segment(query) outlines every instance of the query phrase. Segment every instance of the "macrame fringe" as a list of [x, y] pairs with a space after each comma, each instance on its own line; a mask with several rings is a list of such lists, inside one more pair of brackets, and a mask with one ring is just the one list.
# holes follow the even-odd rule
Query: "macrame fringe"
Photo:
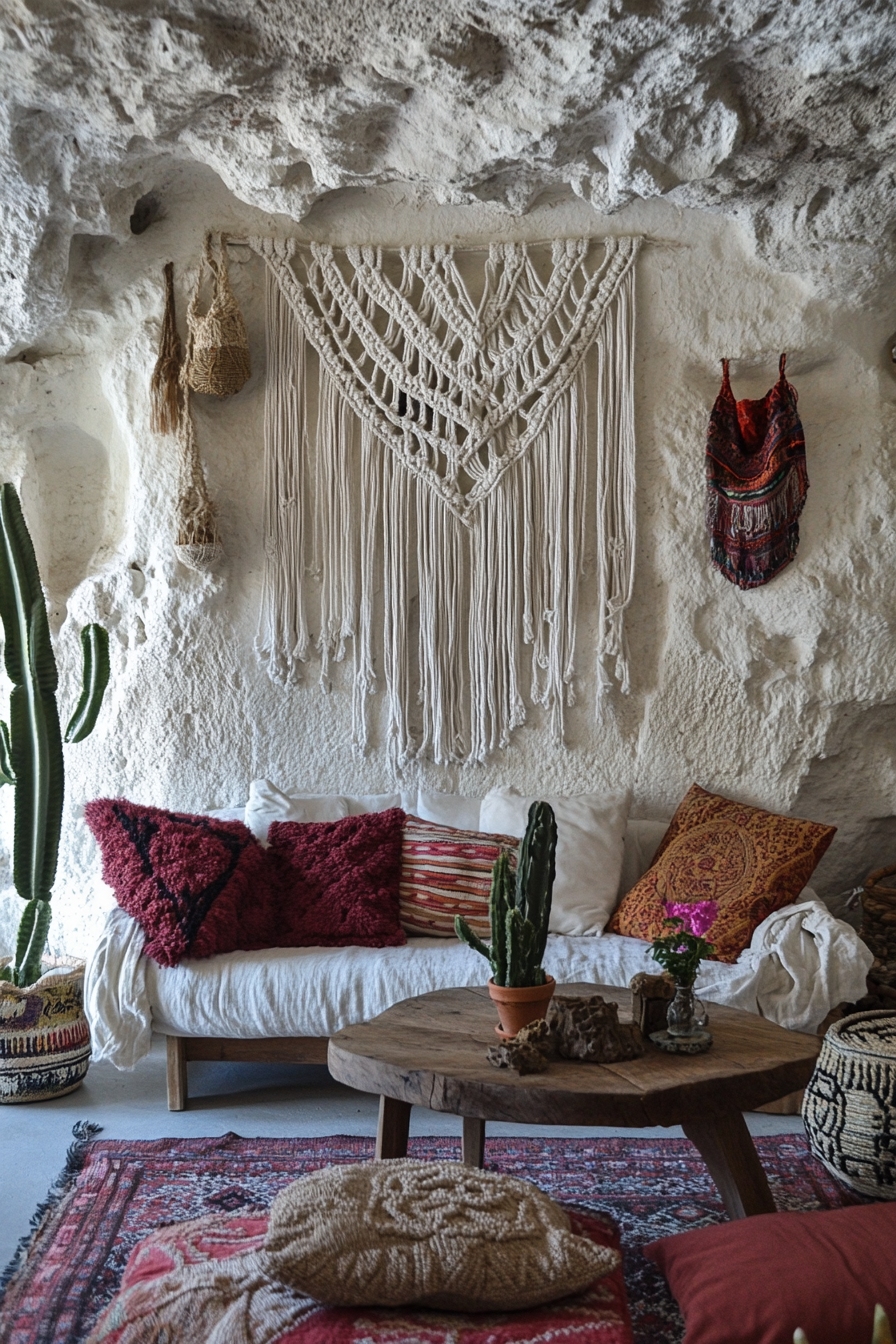
[[[602, 261], [588, 269], [588, 242], [554, 245], [552, 275], [542, 283], [523, 245], [493, 247], [486, 264], [484, 298], [474, 308], [448, 249], [405, 249], [397, 282], [388, 281], [379, 250], [312, 248], [300, 282], [293, 244], [253, 239], [267, 263], [267, 379], [265, 422], [265, 577], [256, 650], [276, 680], [297, 679], [310, 651], [306, 579], [313, 575], [320, 592], [320, 622], [316, 642], [323, 688], [352, 646], [352, 746], [362, 755], [370, 745], [369, 699], [382, 682], [388, 759], [397, 774], [420, 752], [442, 763], [482, 762], [526, 720], [526, 698], [545, 709], [555, 740], [564, 739], [567, 708], [574, 703], [579, 586], [586, 552], [597, 541], [599, 707], [614, 677], [627, 692], [629, 677], [623, 618], [632, 596], [635, 540], [633, 371], [635, 239], [610, 239]], [[593, 487], [587, 479], [592, 456], [598, 464]]]
[[176, 326], [175, 301], [173, 278], [173, 263], [169, 262], [164, 267], [166, 295], [158, 358], [151, 377], [150, 392], [150, 425], [153, 432], [160, 434], [176, 433], [180, 424], [180, 388], [179, 383], [182, 360], [182, 349]]

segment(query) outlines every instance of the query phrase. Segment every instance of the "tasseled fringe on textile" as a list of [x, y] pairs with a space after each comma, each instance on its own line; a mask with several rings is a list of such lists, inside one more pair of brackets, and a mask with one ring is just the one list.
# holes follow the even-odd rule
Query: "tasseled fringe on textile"
[[808, 487], [808, 477], [805, 462], [798, 462], [792, 466], [774, 494], [754, 502], [741, 502], [721, 493], [710, 484], [707, 488], [706, 522], [710, 531], [723, 534], [736, 540], [738, 534], [750, 537], [772, 532], [798, 518], [805, 503]]
[[[599, 706], [614, 674], [626, 692], [629, 680], [622, 616], [632, 596], [635, 545], [633, 384], [634, 268], [628, 267], [597, 338], [597, 380], [587, 377], [583, 361], [548, 413], [542, 432], [482, 497], [468, 526], [431, 487], [424, 471], [412, 471], [356, 410], [313, 347], [290, 301], [289, 285], [270, 264], [267, 271], [267, 348], [264, 589], [256, 649], [273, 678], [297, 680], [312, 645], [306, 608], [306, 579], [311, 574], [320, 584], [320, 623], [316, 641], [322, 686], [352, 645], [352, 747], [360, 756], [370, 748], [369, 700], [381, 683], [385, 692], [386, 743], [391, 769], [398, 774], [418, 752], [440, 763], [482, 762], [526, 720], [526, 696], [546, 711], [555, 741], [563, 741], [567, 707], [573, 704], [580, 576], [596, 528], [597, 551]], [[596, 445], [597, 475], [589, 496], [588, 463]], [[589, 408], [597, 430], [597, 445], [589, 444]], [[409, 416], [427, 413], [415, 404]]]
[[182, 349], [176, 326], [174, 289], [173, 284], [173, 263], [169, 262], [164, 267], [166, 298], [160, 340], [158, 358], [151, 377], [150, 390], [150, 426], [153, 432], [160, 434], [176, 433], [180, 425], [181, 403], [179, 380], [182, 362]]

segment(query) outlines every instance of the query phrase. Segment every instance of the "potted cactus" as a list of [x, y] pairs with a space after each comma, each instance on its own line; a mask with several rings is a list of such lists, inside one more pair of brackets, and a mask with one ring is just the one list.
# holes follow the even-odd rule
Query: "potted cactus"
[[460, 915], [455, 920], [456, 936], [487, 958], [493, 970], [487, 986], [497, 1008], [501, 1024], [496, 1030], [500, 1037], [509, 1038], [531, 1022], [544, 1017], [555, 987], [554, 978], [546, 974], [541, 964], [546, 945], [554, 879], [557, 832], [553, 811], [546, 802], [535, 802], [530, 807], [526, 832], [522, 840], [515, 875], [507, 851], [501, 853], [493, 867], [490, 897], [491, 948], [478, 938]]
[[[64, 779], [62, 738], [56, 701], [57, 675], [44, 596], [31, 539], [14, 486], [0, 483], [0, 619], [3, 625], [5, 669], [12, 684], [9, 724], [0, 721], [0, 783], [14, 787], [13, 883], [24, 904], [14, 958], [0, 959], [0, 1102], [18, 1102], [58, 1096], [81, 1085], [90, 1057], [89, 1030], [83, 1010], [83, 962], [42, 960], [51, 918], [51, 893], [56, 871], [62, 819]], [[79, 742], [92, 731], [109, 677], [108, 633], [101, 626], [89, 624], [81, 633], [84, 667], [81, 696], [65, 735], [66, 742]]]

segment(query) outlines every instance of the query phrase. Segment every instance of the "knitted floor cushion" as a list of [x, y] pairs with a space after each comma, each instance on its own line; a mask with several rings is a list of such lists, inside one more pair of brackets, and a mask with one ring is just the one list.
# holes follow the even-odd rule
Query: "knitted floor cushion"
[[535, 1305], [578, 1292], [619, 1266], [619, 1255], [571, 1232], [567, 1213], [534, 1184], [499, 1173], [483, 1171], [453, 1162], [427, 1162], [408, 1158], [323, 1169], [298, 1179], [279, 1194], [273, 1203], [266, 1245], [269, 1275], [321, 1301], [344, 1306], [416, 1304], [458, 1311], [508, 1310]]
[[570, 1214], [571, 1233], [591, 1247], [597, 1258], [615, 1261], [616, 1267], [574, 1296], [549, 1304], [511, 1311], [449, 1314], [420, 1307], [362, 1308], [325, 1306], [301, 1292], [271, 1279], [265, 1271], [269, 1219], [265, 1209], [252, 1209], [216, 1214], [159, 1229], [134, 1247], [118, 1292], [91, 1332], [87, 1344], [146, 1344], [147, 1339], [247, 1339], [262, 1344], [385, 1344], [502, 1344], [575, 1338], [575, 1344], [632, 1344], [632, 1331], [621, 1270], [618, 1233], [610, 1220], [598, 1215]]

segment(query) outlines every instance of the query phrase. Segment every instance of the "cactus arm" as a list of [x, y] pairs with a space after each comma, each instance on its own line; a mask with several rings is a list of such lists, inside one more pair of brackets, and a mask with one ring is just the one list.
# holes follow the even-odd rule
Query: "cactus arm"
[[[22, 686], [14, 686], [10, 699], [10, 722], [12, 745], [12, 763], [16, 786], [13, 867], [14, 884], [23, 900], [49, 899], [56, 870], [61, 827], [64, 771], [60, 727], [54, 694], [39, 693], [39, 669], [42, 656], [40, 626], [47, 623], [42, 599], [39, 607], [44, 622], [37, 622], [30, 644], [32, 674]], [[52, 656], [47, 628], [46, 646]]]
[[33, 548], [14, 487], [8, 483], [0, 485], [0, 616], [5, 630], [4, 655], [7, 672], [13, 684], [10, 705], [11, 766], [15, 784], [15, 824], [13, 854], [13, 880], [19, 895], [26, 901], [48, 899], [55, 874], [61, 821], [63, 770], [61, 739], [55, 701], [57, 674], [43, 594]]
[[48, 901], [32, 900], [27, 903], [19, 928], [16, 953], [16, 963], [17, 971], [14, 979], [21, 989], [33, 984], [40, 977], [42, 955], [46, 942], [51, 919], [51, 907]]
[[11, 756], [11, 744], [9, 728], [5, 721], [0, 721], [0, 787], [4, 784], [14, 784], [15, 780], [13, 772]]
[[5, 635], [4, 657], [7, 673], [14, 685], [22, 685], [29, 681], [31, 673], [29, 653], [31, 644], [29, 629], [31, 619], [38, 604], [47, 636], [40, 640], [40, 690], [44, 693], [55, 692], [57, 685], [57, 674], [50, 641], [43, 594], [33, 546], [15, 489], [9, 482], [0, 486], [0, 613]]
[[109, 640], [107, 631], [97, 623], [82, 628], [81, 637], [83, 660], [82, 693], [65, 733], [65, 741], [69, 743], [80, 742], [93, 731], [110, 675]]
[[474, 950], [478, 952], [490, 961], [492, 957], [491, 950], [485, 943], [474, 934], [465, 920], [460, 916], [456, 916], [454, 921], [455, 933], [460, 940], [466, 943]]
[[555, 870], [555, 856], [557, 833], [553, 811], [546, 802], [534, 802], [530, 807], [526, 831], [521, 845], [517, 874], [517, 905], [534, 927], [537, 935], [537, 952], [536, 963], [540, 963], [546, 948]]
[[507, 922], [512, 905], [513, 889], [513, 877], [507, 852], [503, 850], [493, 866], [490, 896], [490, 919], [492, 935], [492, 962], [494, 983], [499, 986], [508, 986]]

